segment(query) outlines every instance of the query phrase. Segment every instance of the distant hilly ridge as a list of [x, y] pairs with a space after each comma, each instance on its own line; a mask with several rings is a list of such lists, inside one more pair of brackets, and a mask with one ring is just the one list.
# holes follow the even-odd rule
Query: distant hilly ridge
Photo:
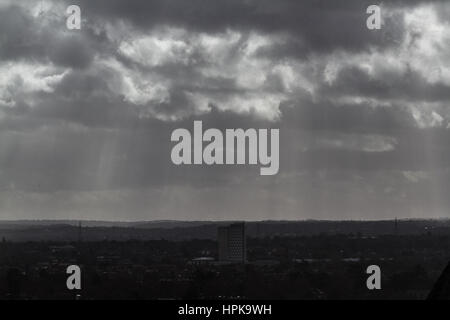
[[198, 221], [188, 221], [166, 220], [144, 221], [125, 222], [119, 221], [84, 220], [24, 220], [0, 220], [0, 228], [5, 227], [9, 228], [14, 227], [18, 228], [42, 226], [67, 225], [72, 226], [78, 226], [81, 221], [82, 227], [126, 227], [149, 228], [169, 228], [187, 226], [210, 224], [216, 222]]
[[[402, 235], [413, 234], [450, 235], [450, 219], [438, 219], [436, 220], [399, 220], [396, 225], [395, 220], [371, 221], [318, 221], [314, 220], [298, 221], [253, 221], [245, 223], [248, 237], [292, 236], [310, 236], [324, 234], [352, 234], [362, 236], [373, 236], [385, 234], [397, 234]], [[174, 240], [201, 239], [216, 239], [217, 226], [230, 223], [233, 221], [165, 221], [133, 222], [81, 221], [81, 236], [83, 241], [90, 241], [113, 240], [117, 241], [138, 240], [157, 240], [161, 239]], [[4, 238], [9, 241], [77, 241], [80, 233], [79, 222], [72, 220], [28, 220], [26, 221], [0, 221], [0, 238]]]

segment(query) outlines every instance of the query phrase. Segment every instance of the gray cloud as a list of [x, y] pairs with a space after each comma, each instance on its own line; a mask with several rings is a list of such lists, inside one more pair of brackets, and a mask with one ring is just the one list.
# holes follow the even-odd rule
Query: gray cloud
[[340, 96], [344, 95], [361, 96], [386, 100], [405, 100], [414, 103], [423, 101], [432, 102], [440, 101], [441, 102], [450, 102], [450, 86], [442, 83], [429, 83], [422, 75], [415, 71], [409, 70], [402, 74], [390, 71], [384, 72], [376, 77], [371, 76], [363, 70], [353, 67], [340, 70], [337, 81], [331, 85], [326, 85], [322, 88], [323, 92], [329, 96]]
[[1, 60], [14, 61], [27, 60], [41, 62], [50, 62], [64, 67], [79, 68], [87, 68], [92, 61], [95, 55], [102, 51], [102, 45], [106, 44], [105, 34], [100, 33], [96, 34], [95, 31], [89, 28], [85, 28], [82, 33], [75, 34], [67, 32], [61, 25], [64, 20], [59, 17], [54, 17], [50, 15], [45, 15], [33, 17], [21, 7], [12, 5], [4, 8], [0, 8], [0, 56]]
[[[213, 2], [202, 0], [188, 2], [176, 0], [163, 1], [145, 1], [133, 0], [126, 3], [119, 0], [108, 1], [80, 1], [81, 5], [98, 18], [122, 19], [145, 30], [163, 25], [170, 25], [202, 32], [220, 32], [230, 28], [242, 30], [256, 30], [265, 33], [286, 33], [294, 37], [298, 42], [298, 46], [290, 47], [296, 55], [304, 51], [327, 51], [340, 48], [352, 50], [358, 50], [365, 49], [371, 46], [385, 46], [399, 41], [402, 36], [402, 26], [397, 23], [398, 17], [386, 16], [388, 30], [381, 33], [375, 33], [360, 27], [365, 25], [366, 16], [365, 10], [373, 2], [352, 0], [336, 4], [326, 0], [315, 1], [311, 0], [301, 1], [282, 0], [275, 4], [271, 1], [242, 1], [238, 0]], [[386, 4], [396, 7], [402, 7], [423, 1], [390, 1]]]

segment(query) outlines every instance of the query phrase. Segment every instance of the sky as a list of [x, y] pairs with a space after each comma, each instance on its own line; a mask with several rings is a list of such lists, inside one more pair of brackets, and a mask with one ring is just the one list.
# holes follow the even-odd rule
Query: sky
[[[367, 8], [373, 1], [291, 0], [80, 0], [76, 1], [0, 0], [0, 219], [197, 220], [372, 219], [450, 217], [450, 207], [450, 1], [391, 0], [381, 2], [382, 25], [380, 31], [366, 28]], [[171, 132], [177, 128], [192, 129], [194, 120], [202, 120], [204, 128], [275, 128], [280, 130], [280, 168], [277, 175], [259, 176], [259, 166], [176, 166], [171, 161]], [[72, 3], [81, 7], [81, 30], [67, 30], [65, 9]]]

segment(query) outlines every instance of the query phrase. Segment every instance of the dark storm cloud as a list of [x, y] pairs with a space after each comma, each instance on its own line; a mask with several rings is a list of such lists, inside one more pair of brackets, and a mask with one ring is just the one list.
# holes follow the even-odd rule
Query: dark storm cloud
[[64, 23], [64, 19], [45, 16], [39, 17], [34, 17], [22, 7], [12, 5], [0, 9], [0, 60], [13, 61], [25, 60], [43, 62], [49, 61], [61, 66], [76, 68], [86, 68], [91, 63], [94, 56], [102, 51], [102, 45], [105, 45], [107, 40], [104, 33], [95, 33], [91, 28], [85, 28], [82, 33], [70, 33], [60, 26]]
[[[266, 33], [286, 33], [293, 36], [298, 45], [286, 47], [288, 53], [298, 55], [305, 51], [326, 51], [336, 49], [358, 50], [374, 46], [386, 46], [395, 44], [402, 39], [404, 30], [401, 22], [401, 17], [398, 13], [383, 15], [386, 26], [382, 32], [372, 32], [364, 27], [367, 19], [366, 8], [374, 3], [370, 1], [350, 0], [337, 2], [325, 0], [308, 0], [304, 1], [284, 0], [275, 2], [268, 0], [259, 1], [223, 0], [217, 1], [197, 0], [191, 1], [173, 0], [165, 1], [155, 0], [147, 1], [133, 0], [124, 2], [120, 0], [103, 0], [93, 1], [81, 0], [80, 4], [91, 14], [101, 19], [109, 20], [122, 19], [145, 30], [163, 25], [169, 25], [204, 32], [220, 32], [227, 28], [234, 28], [240, 30], [257, 30]], [[400, 8], [406, 10], [417, 5], [431, 2], [422, 0], [413, 1], [392, 0], [381, 3], [389, 12], [393, 8]], [[430, 3], [438, 4], [446, 2], [437, 0]]]
[[[92, 15], [106, 20], [123, 19], [144, 30], [163, 25], [168, 25], [203, 32], [221, 32], [228, 28], [240, 30], [255, 30], [267, 33], [287, 33], [300, 43], [295, 47], [286, 48], [288, 53], [298, 55], [305, 51], [324, 51], [341, 48], [351, 50], [363, 49], [372, 46], [384, 46], [392, 44], [401, 39], [403, 33], [402, 26], [397, 23], [398, 17], [386, 17], [389, 27], [388, 31], [381, 33], [375, 33], [360, 26], [365, 26], [367, 16], [365, 12], [367, 7], [373, 3], [369, 1], [360, 1], [352, 0], [343, 2], [319, 1], [300, 1], [284, 0], [275, 2], [271, 1], [242, 1], [238, 0], [210, 1], [201, 0], [189, 1], [174, 0], [164, 1], [142, 1], [136, 0], [126, 1], [115, 0], [111, 1], [79, 1], [83, 8]], [[390, 1], [389, 4], [398, 5], [401, 1]]]

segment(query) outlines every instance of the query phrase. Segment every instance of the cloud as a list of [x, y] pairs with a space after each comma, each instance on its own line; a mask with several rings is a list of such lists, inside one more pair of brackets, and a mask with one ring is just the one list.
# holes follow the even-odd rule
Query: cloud
[[41, 63], [52, 63], [59, 66], [78, 69], [88, 67], [96, 55], [103, 50], [102, 45], [106, 44], [105, 34], [99, 33], [95, 30], [89, 27], [84, 28], [83, 32], [77, 33], [70, 32], [63, 27], [64, 15], [61, 10], [65, 7], [58, 6], [59, 10], [52, 9], [48, 11], [43, 11], [38, 14], [33, 16], [31, 11], [16, 5], [11, 6], [0, 8], [0, 59], [6, 61], [19, 61], [24, 60]]
[[[444, 1], [388, 1], [382, 5], [384, 24], [380, 31], [370, 31], [365, 26], [367, 2], [352, 0], [343, 2], [317, 1], [189, 1], [90, 1], [80, 0], [83, 19], [81, 32], [65, 29], [65, 2], [45, 1], [1, 1], [0, 9], [0, 212], [19, 217], [41, 216], [57, 217], [63, 210], [67, 216], [128, 219], [160, 218], [326, 218], [367, 218], [423, 214], [437, 215], [450, 206], [442, 191], [448, 189], [449, 137], [450, 31], [448, 18], [443, 14], [450, 6]], [[193, 120], [202, 120], [205, 128], [280, 128], [280, 175], [264, 179], [257, 174], [258, 168], [241, 166], [219, 167], [173, 166], [170, 160], [170, 133], [176, 128], [192, 128]]]
[[319, 140], [315, 142], [315, 148], [324, 149], [333, 149], [354, 150], [358, 150], [366, 152], [386, 152], [394, 150], [397, 143], [396, 139], [391, 137], [386, 137], [374, 135], [356, 135], [338, 134], [333, 137], [327, 137], [316, 139]]

